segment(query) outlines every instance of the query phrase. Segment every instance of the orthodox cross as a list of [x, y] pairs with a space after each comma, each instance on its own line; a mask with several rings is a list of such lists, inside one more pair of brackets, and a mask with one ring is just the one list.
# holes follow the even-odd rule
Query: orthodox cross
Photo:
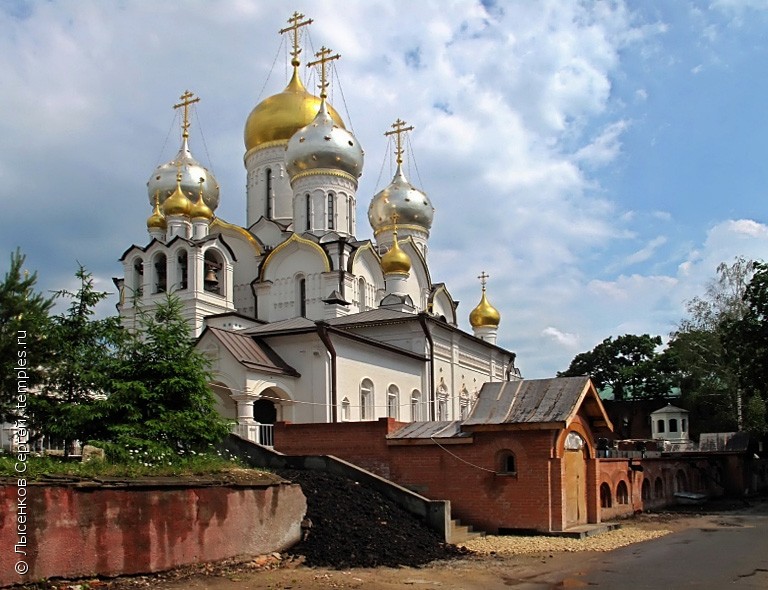
[[318, 60], [307, 63], [307, 67], [312, 67], [319, 64], [321, 67], [321, 81], [319, 87], [321, 91], [320, 98], [324, 99], [327, 98], [326, 89], [328, 85], [327, 78], [327, 72], [326, 65], [330, 62], [340, 58], [340, 54], [330, 55], [332, 51], [324, 46], [315, 54]]
[[188, 129], [190, 124], [189, 121], [189, 107], [193, 104], [200, 101], [199, 97], [193, 98], [194, 94], [187, 90], [180, 97], [181, 101], [179, 104], [175, 104], [173, 108], [176, 109], [183, 107], [183, 121], [182, 126], [184, 139], [189, 137]]
[[413, 126], [406, 127], [406, 122], [405, 122], [398, 118], [396, 122], [390, 126], [394, 129], [383, 134], [386, 136], [396, 135], [396, 161], [399, 165], [403, 163], [402, 156], [404, 152], [402, 145], [402, 134], [414, 130]]
[[482, 289], [484, 293], [486, 289], [486, 282], [490, 275], [489, 275], [483, 271], [482, 270], [481, 275], [480, 274], [477, 278], [481, 280]]
[[288, 20], [291, 25], [280, 30], [279, 35], [291, 31], [293, 32], [292, 49], [291, 53], [292, 57], [291, 63], [294, 67], [298, 67], [300, 64], [298, 57], [302, 50], [299, 46], [299, 29], [314, 22], [311, 18], [301, 22], [301, 20], [306, 16], [296, 11]]

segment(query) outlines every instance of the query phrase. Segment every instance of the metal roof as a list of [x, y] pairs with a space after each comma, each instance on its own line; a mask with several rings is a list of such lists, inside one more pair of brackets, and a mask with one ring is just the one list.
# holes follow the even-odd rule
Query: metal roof
[[574, 415], [589, 384], [589, 377], [563, 377], [558, 378], [485, 383], [479, 393], [477, 401], [468, 419], [463, 422], [464, 426], [502, 424], [566, 423]]
[[264, 343], [257, 341], [250, 336], [241, 332], [236, 332], [208, 326], [207, 331], [224, 345], [227, 350], [243, 365], [247, 367], [257, 369], [263, 372], [293, 376], [299, 376], [298, 372], [284, 361], [277, 353]]
[[328, 319], [327, 323], [332, 326], [336, 327], [368, 323], [410, 320], [418, 320], [418, 315], [384, 308], [375, 308], [367, 311], [340, 317]]
[[467, 433], [462, 433], [460, 427], [462, 422], [458, 420], [456, 421], [444, 421], [412, 422], [407, 424], [398, 430], [387, 435], [387, 439], [421, 439], [444, 438], [466, 437], [471, 436]]
[[297, 317], [289, 319], [270, 323], [244, 330], [244, 333], [254, 335], [266, 335], [279, 332], [300, 330], [315, 329], [315, 322], [303, 317]]

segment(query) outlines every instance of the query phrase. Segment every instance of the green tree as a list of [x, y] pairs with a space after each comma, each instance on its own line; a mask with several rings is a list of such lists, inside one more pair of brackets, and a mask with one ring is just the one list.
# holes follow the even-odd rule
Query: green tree
[[30, 399], [34, 426], [38, 433], [64, 442], [65, 455], [69, 453], [71, 441], [85, 439], [85, 426], [91, 422], [91, 416], [96, 400], [105, 397], [109, 390], [109, 376], [112, 372], [117, 351], [125, 334], [118, 317], [94, 318], [96, 305], [109, 295], [95, 289], [92, 275], [81, 264], [75, 275], [80, 285], [76, 293], [61, 289], [55, 296], [71, 300], [66, 312], [52, 318], [50, 335], [51, 349], [45, 383], [40, 394]]
[[738, 368], [737, 385], [740, 396], [739, 400], [741, 408], [741, 427], [745, 430], [758, 434], [765, 434], [768, 430], [766, 415], [766, 403], [768, 393], [768, 265], [761, 262], [753, 264], [754, 274], [746, 287], [743, 299], [744, 310], [740, 317], [731, 318], [723, 323], [723, 340], [725, 349], [733, 356], [733, 364]]
[[188, 324], [181, 314], [181, 304], [177, 298], [169, 294], [153, 313], [141, 313], [141, 330], [124, 344], [116, 369], [112, 375], [111, 394], [94, 415], [95, 419], [92, 435], [104, 441], [111, 455], [129, 459], [139, 455], [147, 462], [172, 461], [180, 454], [210, 451], [229, 431], [229, 424], [216, 413], [213, 394], [208, 384], [211, 378], [208, 359], [194, 347]]
[[50, 346], [48, 335], [50, 324], [49, 312], [53, 304], [53, 299], [35, 291], [37, 280], [37, 273], [28, 273], [23, 269], [26, 257], [18, 249], [10, 256], [10, 267], [0, 285], [0, 366], [0, 422], [11, 420], [17, 415], [17, 395], [21, 378], [25, 376], [24, 383], [26, 389], [35, 389], [43, 380], [43, 364], [48, 358]]
[[668, 395], [675, 382], [676, 373], [672, 357], [661, 354], [657, 350], [662, 341], [660, 336], [626, 334], [615, 339], [611, 337], [605, 339], [592, 350], [578, 354], [572, 361], [567, 370], [558, 372], [558, 376], [570, 376], [589, 375], [598, 390], [612, 389], [615, 400], [647, 398], [660, 398]]
[[755, 267], [754, 262], [738, 256], [731, 264], [721, 263], [717, 268], [715, 278], [710, 281], [703, 296], [694, 297], [686, 305], [688, 316], [681, 321], [677, 331], [673, 333], [669, 345], [670, 354], [677, 359], [681, 380], [682, 403], [691, 413], [691, 430], [696, 432], [737, 430], [743, 426], [743, 395], [740, 376], [744, 371], [738, 350], [738, 339], [729, 336], [744, 317], [748, 308], [744, 298]]

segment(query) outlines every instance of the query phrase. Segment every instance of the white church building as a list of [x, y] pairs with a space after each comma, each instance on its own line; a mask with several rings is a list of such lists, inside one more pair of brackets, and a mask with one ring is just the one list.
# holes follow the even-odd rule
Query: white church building
[[[311, 22], [295, 13], [285, 30], [293, 36], [293, 74], [285, 90], [256, 104], [245, 123], [246, 227], [231, 224], [216, 216], [220, 189], [212, 173], [194, 159], [189, 146], [189, 108], [199, 100], [187, 91], [175, 107], [182, 109], [182, 141], [175, 159], [156, 168], [149, 180], [148, 244], [130, 246], [121, 257], [125, 277], [115, 280], [121, 292], [119, 311], [126, 326], [135, 322], [138, 309], [150, 310], [170, 292], [179, 298], [202, 351], [212, 359], [213, 384], [220, 413], [237, 422], [236, 430], [254, 440], [269, 444], [269, 425], [277, 421], [308, 423], [371, 420], [389, 416], [400, 421], [456, 420], [467, 416], [483, 383], [520, 378], [513, 353], [495, 344], [501, 315], [487, 302], [484, 272], [480, 302], [470, 313], [471, 334], [458, 328], [457, 305], [445, 284], [433, 281], [428, 264], [429, 238], [435, 209], [426, 194], [412, 185], [403, 173], [403, 135], [412, 129], [399, 119], [386, 134], [395, 137], [397, 169], [389, 185], [372, 197], [356, 194], [364, 159], [361, 145], [326, 99], [326, 68], [338, 56], [323, 48], [316, 56], [321, 80], [319, 97], [306, 90], [300, 75], [300, 29]], [[355, 214], [359, 198], [369, 199], [368, 216], [374, 240], [357, 240]]]

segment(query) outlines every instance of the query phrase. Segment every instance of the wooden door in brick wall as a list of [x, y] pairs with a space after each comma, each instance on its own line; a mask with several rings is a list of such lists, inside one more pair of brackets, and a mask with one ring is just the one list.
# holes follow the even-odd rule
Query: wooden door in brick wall
[[563, 480], [565, 484], [565, 503], [566, 527], [587, 523], [587, 496], [586, 491], [587, 475], [584, 444], [583, 439], [574, 433], [569, 433], [569, 439], [576, 437], [580, 440], [567, 440], [564, 459], [565, 476]]

